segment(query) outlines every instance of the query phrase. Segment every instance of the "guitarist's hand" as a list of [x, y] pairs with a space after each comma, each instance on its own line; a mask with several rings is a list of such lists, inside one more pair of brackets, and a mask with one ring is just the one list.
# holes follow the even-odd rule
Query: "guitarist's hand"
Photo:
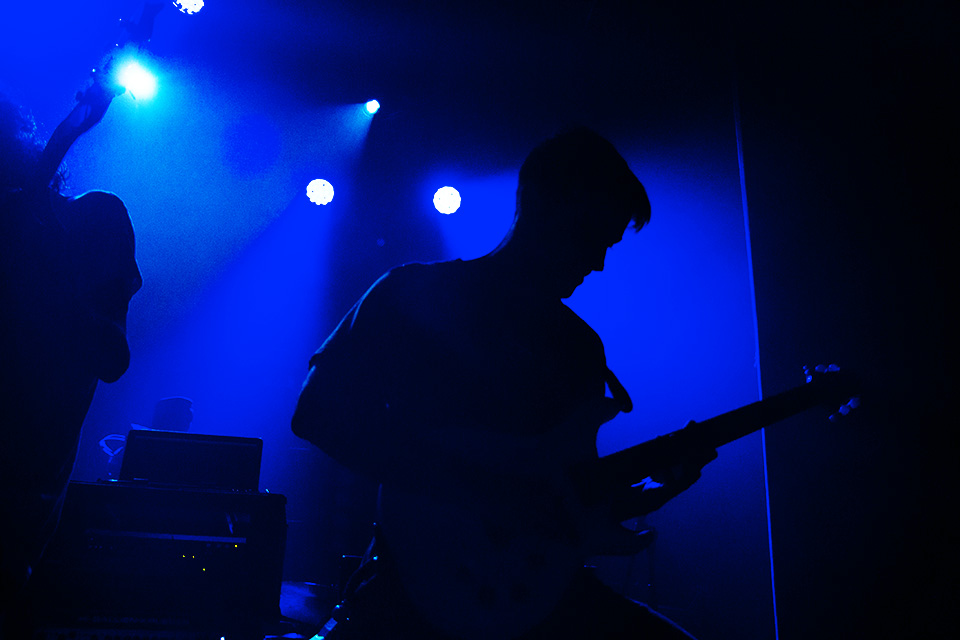
[[123, 87], [102, 77], [107, 72], [96, 72], [92, 85], [77, 95], [78, 103], [61, 125], [65, 127], [64, 134], [77, 138], [101, 121], [113, 99], [125, 91]]
[[[685, 459], [668, 468], [660, 470], [633, 486], [617, 499], [615, 510], [618, 518], [626, 519], [645, 515], [657, 510], [691, 486], [700, 478], [703, 467], [717, 457], [717, 450], [704, 448], [689, 451]], [[695, 423], [691, 421], [686, 424], [685, 428]]]
[[561, 541], [578, 548], [586, 555], [634, 555], [653, 543], [653, 531], [633, 531], [620, 524], [628, 518], [617, 518], [617, 504], [612, 499], [586, 505], [577, 485], [566, 472], [577, 463], [596, 456], [596, 435], [599, 428], [624, 410], [622, 404], [613, 398], [599, 397], [581, 407], [562, 424], [537, 438], [532, 450], [536, 455], [527, 455], [528, 463], [519, 476], [506, 476], [514, 499], [522, 506], [522, 519], [527, 529], [546, 539]]

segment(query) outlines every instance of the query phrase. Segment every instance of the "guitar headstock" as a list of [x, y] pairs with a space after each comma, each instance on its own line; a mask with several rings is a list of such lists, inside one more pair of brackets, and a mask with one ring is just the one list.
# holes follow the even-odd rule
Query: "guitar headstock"
[[818, 387], [818, 393], [822, 394], [824, 403], [833, 405], [840, 404], [839, 408], [828, 417], [833, 422], [846, 416], [860, 405], [859, 388], [859, 382], [852, 372], [842, 370], [835, 364], [825, 365], [821, 364], [811, 368], [804, 365], [804, 371], [807, 383]]

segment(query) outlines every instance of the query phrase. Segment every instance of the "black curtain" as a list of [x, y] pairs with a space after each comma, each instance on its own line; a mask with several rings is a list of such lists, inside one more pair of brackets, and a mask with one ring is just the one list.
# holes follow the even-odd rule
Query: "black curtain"
[[861, 409], [841, 424], [810, 413], [767, 431], [767, 445], [775, 580], [781, 638], [838, 637], [946, 637], [956, 601], [957, 539], [949, 524], [955, 502], [956, 432], [947, 414], [954, 389], [953, 332], [947, 329], [947, 308], [957, 289], [947, 272], [953, 219], [957, 214], [957, 95], [956, 6], [941, 1], [839, 7], [806, 3], [795, 11], [741, 6], [738, 39], [739, 90], [745, 184], [749, 208], [764, 393], [768, 395], [796, 383], [802, 363], [835, 362], [860, 374], [863, 385]]

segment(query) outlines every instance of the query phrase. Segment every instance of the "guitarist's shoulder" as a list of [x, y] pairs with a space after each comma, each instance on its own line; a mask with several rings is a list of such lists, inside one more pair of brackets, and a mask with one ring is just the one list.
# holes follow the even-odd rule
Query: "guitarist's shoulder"
[[453, 278], [462, 278], [464, 274], [464, 261], [455, 258], [455, 260], [431, 262], [408, 262], [392, 268], [381, 277], [381, 281], [389, 281], [392, 286], [406, 286], [410, 287], [423, 286], [437, 286]]
[[412, 306], [411, 301], [431, 302], [430, 307], [434, 307], [440, 300], [449, 303], [454, 296], [465, 293], [465, 273], [460, 259], [440, 262], [411, 262], [402, 264], [391, 269], [377, 280], [367, 293], [367, 297], [376, 296], [383, 300], [404, 307]]

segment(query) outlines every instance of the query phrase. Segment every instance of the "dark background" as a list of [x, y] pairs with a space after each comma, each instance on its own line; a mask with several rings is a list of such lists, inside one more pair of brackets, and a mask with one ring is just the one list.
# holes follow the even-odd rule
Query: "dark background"
[[947, 272], [950, 218], [956, 215], [957, 144], [956, 108], [957, 54], [949, 33], [956, 28], [955, 8], [940, 3], [884, 4], [868, 7], [849, 6], [791, 11], [749, 11], [740, 24], [752, 27], [739, 56], [746, 182], [749, 201], [764, 388], [774, 388], [789, 375], [787, 364], [812, 352], [851, 366], [862, 376], [864, 406], [850, 429], [799, 421], [768, 433], [773, 545], [782, 637], [945, 637], [955, 615], [957, 541], [948, 504], [955, 491], [956, 436], [947, 413], [954, 391], [954, 333], [945, 324], [952, 279]]

